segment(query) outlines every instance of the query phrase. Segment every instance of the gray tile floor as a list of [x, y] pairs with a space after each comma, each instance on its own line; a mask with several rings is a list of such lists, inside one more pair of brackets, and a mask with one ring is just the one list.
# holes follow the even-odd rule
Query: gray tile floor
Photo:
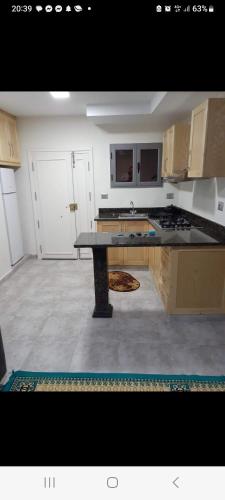
[[128, 293], [110, 292], [110, 301], [114, 308], [113, 319], [92, 318], [94, 303], [93, 272], [92, 261], [39, 261], [35, 259], [28, 259], [6, 280], [0, 284], [0, 323], [6, 354], [8, 374], [13, 370], [45, 371], [124, 372], [173, 374], [225, 374], [225, 316], [170, 316], [165, 313], [161, 300], [156, 290], [150, 272], [145, 268], [125, 268], [140, 281], [141, 285], [138, 290]]

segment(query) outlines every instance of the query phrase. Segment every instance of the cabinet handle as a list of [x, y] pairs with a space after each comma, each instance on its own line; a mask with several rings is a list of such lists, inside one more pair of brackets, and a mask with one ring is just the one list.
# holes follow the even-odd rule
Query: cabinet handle
[[12, 155], [11, 152], [11, 144], [12, 143], [8, 142], [10, 153], [9, 152], [11, 158]]
[[14, 157], [14, 148], [12, 143], [11, 142], [12, 152], [12, 157]]
[[140, 162], [138, 162], [138, 174], [140, 171]]

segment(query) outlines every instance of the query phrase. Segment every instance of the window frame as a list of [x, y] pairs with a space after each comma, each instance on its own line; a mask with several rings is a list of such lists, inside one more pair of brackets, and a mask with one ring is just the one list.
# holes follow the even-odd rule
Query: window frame
[[[137, 183], [136, 173], [136, 166], [137, 162], [136, 157], [136, 144], [130, 143], [132, 144], [111, 144], [110, 147], [110, 171], [111, 187], [136, 187]], [[116, 179], [116, 151], [119, 150], [133, 150], [133, 181], [131, 182], [117, 182]]]
[[[162, 149], [163, 143], [162, 142], [158, 143], [142, 143], [110, 144], [110, 184], [111, 188], [115, 188], [128, 187], [132, 188], [153, 187], [162, 187], [163, 183], [163, 178], [161, 177], [162, 159]], [[140, 172], [138, 172], [138, 163], [140, 163], [141, 149], [158, 149], [158, 157], [157, 176], [157, 180], [152, 182], [140, 182]], [[133, 149], [133, 182], [116, 182], [116, 151], [121, 149], [128, 150]]]
[[[137, 164], [136, 162], [137, 174], [137, 187], [157, 187], [162, 186], [161, 168], [162, 164], [162, 143], [137, 143], [136, 146], [136, 158]], [[158, 155], [157, 176], [157, 180], [155, 181], [145, 181], [141, 182], [140, 177], [140, 170], [138, 173], [138, 164], [140, 163], [141, 159], [141, 150], [145, 150], [150, 149], [157, 149], [158, 151]]]

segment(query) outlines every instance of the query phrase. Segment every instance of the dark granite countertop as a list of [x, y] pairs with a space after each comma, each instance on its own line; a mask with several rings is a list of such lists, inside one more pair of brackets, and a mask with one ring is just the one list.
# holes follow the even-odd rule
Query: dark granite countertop
[[159, 231], [158, 229], [155, 236], [150, 236], [130, 238], [128, 233], [123, 233], [123, 236], [119, 236], [120, 233], [106, 233], [102, 232], [88, 233], [81, 233], [73, 246], [78, 248], [87, 247], [142, 247], [163, 246], [180, 246], [215, 245], [219, 245], [218, 241], [196, 229], [192, 229], [188, 231], [173, 232]]
[[[128, 217], [124, 217], [124, 218], [120, 216], [120, 213], [129, 213], [131, 209], [129, 208], [113, 208], [99, 209], [99, 214], [95, 217], [94, 221], [120, 220], [145, 220], [149, 221], [149, 217], [155, 218], [156, 216], [163, 215], [167, 210], [170, 214], [171, 212], [171, 206], [167, 207], [157, 207], [149, 208], [151, 207], [141, 208], [135, 208], [136, 213], [136, 217], [135, 218], [131, 217], [130, 219]], [[140, 216], [140, 219], [138, 218], [138, 214], [147, 214], [147, 216], [146, 217]]]
[[[80, 233], [73, 247], [117, 247], [121, 246], [126, 247], [131, 246], [135, 247], [146, 246], [194, 246], [217, 245], [225, 245], [225, 227], [176, 206], [171, 205], [167, 207], [137, 208], [137, 213], [145, 213], [149, 215], [146, 218], [142, 217], [133, 219], [123, 218], [118, 218], [120, 212], [129, 213], [131, 208], [119, 208], [99, 209], [99, 214], [95, 219], [96, 221], [105, 220], [147, 220], [156, 230], [155, 236], [146, 235], [145, 237], [140, 237], [130, 238], [128, 233], [121, 233], [124, 236], [118, 236], [119, 233], [103, 233], [99, 232], [91, 233]], [[175, 213], [182, 215], [191, 221], [193, 225], [201, 227], [203, 229], [193, 229], [186, 231], [165, 231], [154, 226], [154, 219], [162, 215]]]

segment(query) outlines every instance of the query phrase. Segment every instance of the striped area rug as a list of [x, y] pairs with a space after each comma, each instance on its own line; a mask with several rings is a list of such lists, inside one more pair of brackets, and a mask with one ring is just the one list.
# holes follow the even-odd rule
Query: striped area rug
[[11, 375], [8, 381], [1, 389], [4, 392], [190, 392], [225, 392], [225, 376], [209, 376], [187, 375], [130, 374], [116, 373], [61, 373], [14, 371]]

